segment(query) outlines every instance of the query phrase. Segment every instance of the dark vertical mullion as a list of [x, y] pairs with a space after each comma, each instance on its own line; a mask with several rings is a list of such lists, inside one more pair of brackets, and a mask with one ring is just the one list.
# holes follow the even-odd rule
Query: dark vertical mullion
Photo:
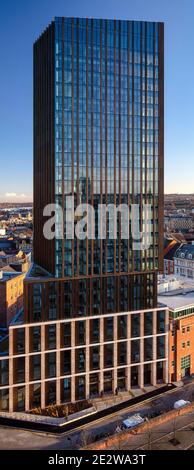
[[[72, 17], [71, 22], [71, 35], [72, 35], [71, 39], [72, 53], [71, 62], [72, 82], [72, 88], [71, 86], [72, 94], [72, 102], [71, 123], [71, 135], [72, 141], [71, 160], [71, 168], [72, 172], [71, 179], [71, 194], [74, 198], [74, 154], [75, 150], [74, 145], [74, 108], [75, 110], [74, 103], [74, 25], [74, 20]], [[71, 242], [71, 260], [72, 272], [72, 276], [74, 276], [74, 270], [75, 272], [74, 265], [74, 238]]]
[[[100, 204], [104, 203], [103, 202], [103, 166], [102, 139], [103, 138], [102, 133], [102, 84], [103, 76], [102, 69], [103, 71], [102, 64], [102, 30], [103, 26], [102, 24], [102, 20], [100, 20]], [[100, 274], [104, 273], [103, 272], [103, 241], [101, 237], [100, 239]]]
[[[133, 205], [135, 201], [134, 200], [134, 135], [135, 137], [134, 125], [135, 121], [134, 116], [134, 108], [135, 110], [134, 103], [134, 20], [132, 23], [132, 195], [131, 202]], [[132, 241], [131, 249], [132, 257], [132, 271], [134, 271], [134, 256], [133, 243], [133, 239]]]
[[[122, 203], [121, 202], [121, 32], [122, 34], [121, 27], [121, 22], [119, 22], [119, 147], [119, 185], [118, 204]], [[115, 242], [115, 246], [117, 242], [118, 247], [117, 251], [118, 255], [118, 267], [119, 273], [121, 270], [121, 235], [120, 231], [121, 227], [121, 218], [119, 215], [119, 232], [117, 240]], [[116, 266], [116, 257], [115, 260], [115, 272], [117, 271]]]
[[[43, 72], [43, 68], [45, 68], [45, 55], [46, 51], [45, 42], [45, 36], [43, 40], [42, 38], [42, 57], [41, 76], [41, 100], [42, 106], [41, 106], [43, 110], [45, 109], [45, 105], [43, 91], [43, 83], [44, 81], [45, 90], [46, 92], [46, 76], [44, 76]], [[46, 145], [44, 140], [46, 136], [45, 135], [45, 129], [43, 126], [43, 119], [41, 119], [41, 145], [42, 143], [41, 148], [45, 147], [45, 153], [43, 158], [40, 157], [41, 167], [41, 174], [45, 173], [48, 179], [48, 174], [46, 170], [46, 151], [47, 153]], [[45, 186], [44, 191], [42, 187], [42, 195], [43, 207], [45, 204], [45, 196], [46, 188], [48, 184], [47, 180]], [[44, 250], [43, 248], [44, 254], [44, 258], [46, 255], [46, 247], [44, 244]], [[42, 218], [42, 213], [41, 216]]]
[[[116, 20], [114, 20], [114, 205], [117, 206], [117, 180], [118, 174], [117, 176], [116, 156]], [[117, 244], [118, 242], [117, 237], [115, 241], [114, 239], [114, 274], [117, 270], [116, 260], [117, 256]], [[117, 229], [117, 219], [116, 221], [116, 231]]]
[[156, 266], [156, 261], [155, 242], [156, 244], [155, 233], [156, 228], [155, 224], [156, 220], [155, 219], [156, 215], [155, 210], [156, 201], [155, 184], [155, 157], [156, 159], [155, 152], [155, 131], [156, 133], [155, 124], [155, 94], [156, 90], [155, 83], [156, 80], [155, 75], [155, 49], [156, 33], [156, 29], [155, 31], [156, 24], [153, 24], [154, 29], [153, 31], [154, 35], [153, 48], [153, 104], [154, 112], [153, 133], [153, 193], [152, 197], [153, 217], [153, 244], [152, 242], [153, 250], [153, 270]]
[[[64, 117], [64, 78], [65, 80], [64, 73], [64, 39], [65, 41], [64, 34], [64, 18], [62, 18], [62, 207], [63, 217], [64, 219], [65, 211], [65, 201], [64, 180], [64, 176], [65, 178], [64, 171], [64, 167], [65, 163], [64, 158], [64, 137], [65, 139], [64, 130], [64, 124], [65, 126]], [[65, 251], [64, 247], [65, 241], [63, 237], [62, 244], [62, 276], [64, 276], [65, 272]], [[64, 234], [64, 226], [63, 224], [63, 236]]]
[[[41, 184], [40, 186], [40, 181], [39, 177], [42, 173], [42, 160], [40, 157], [40, 150], [43, 144], [42, 140], [43, 136], [42, 130], [41, 113], [41, 109], [43, 109], [42, 102], [42, 85], [41, 87], [42, 79], [42, 56], [41, 58], [42, 52], [42, 39], [40, 40], [39, 51], [38, 65], [39, 71], [38, 85], [39, 91], [39, 102], [38, 111], [39, 117], [38, 128], [39, 132], [38, 143], [38, 168], [39, 172], [38, 179], [39, 179], [38, 183], [40, 187], [40, 199], [41, 203], [40, 206], [42, 204], [43, 192], [43, 188]], [[38, 262], [40, 262], [41, 261], [40, 248], [38, 251]], [[40, 221], [42, 216], [41, 212], [41, 208], [39, 206], [39, 213]], [[43, 257], [44, 255], [44, 248], [43, 250]], [[40, 236], [40, 232], [38, 228], [38, 230]], [[37, 201], [38, 207], [39, 205]]]
[[64, 317], [64, 289], [65, 283], [63, 282], [58, 282], [57, 293], [57, 303], [59, 310], [59, 319], [63, 319]]
[[[117, 171], [117, 157], [116, 153], [117, 145], [117, 140], [116, 123], [117, 125], [116, 112], [117, 107], [116, 104], [116, 78], [117, 66], [116, 62], [117, 54], [117, 43], [116, 39], [117, 33], [117, 20], [115, 20], [114, 23], [114, 203], [116, 207], [117, 205], [117, 180], [118, 176]], [[115, 277], [116, 288], [115, 289], [115, 308], [116, 312], [120, 310], [120, 279], [119, 277]], [[114, 239], [114, 253], [115, 259], [114, 268], [114, 272], [117, 272], [117, 264], [116, 260], [117, 254], [117, 247], [118, 239], [117, 237], [115, 241]], [[117, 224], [118, 220], [116, 218], [116, 231], [117, 229]], [[119, 222], [120, 224], [120, 219]]]
[[[33, 216], [34, 224], [37, 228], [37, 211], [38, 209], [36, 201], [36, 181], [35, 176], [37, 168], [37, 164], [35, 159], [35, 155], [37, 155], [37, 118], [38, 114], [37, 109], [37, 96], [38, 92], [37, 85], [37, 46], [38, 45], [34, 44], [33, 51], [33, 198], [34, 202], [33, 207]], [[34, 254], [36, 257], [36, 244], [35, 242], [34, 250]], [[37, 234], [37, 230], [34, 234], [34, 240], [36, 240]], [[35, 208], [35, 204], [36, 206], [36, 210], [34, 210]]]
[[[53, 203], [55, 200], [55, 146], [55, 79], [54, 81], [55, 74], [55, 24], [53, 21], [51, 28], [51, 62], [50, 66], [51, 86], [51, 121], [50, 125], [51, 133], [51, 137], [50, 148], [51, 158], [52, 188], [52, 194], [51, 198]], [[55, 273], [55, 241], [53, 241], [52, 244], [52, 272]]]
[[[107, 21], [105, 24], [105, 47], [106, 63], [105, 82], [105, 199], [107, 204], [108, 191], [107, 184], [107, 87], [108, 63], [108, 51], [107, 42], [108, 37], [107, 26]], [[106, 238], [104, 241], [104, 246], [105, 266], [105, 273], [107, 273], [107, 226], [108, 218], [106, 214]]]
[[[88, 189], [89, 185], [88, 176], [88, 19], [86, 19], [86, 203], [88, 204], [89, 195], [89, 191]], [[87, 236], [86, 241], [86, 275], [90, 274], [89, 273], [89, 256], [90, 244]]]
[[[94, 22], [92, 18], [91, 23], [91, 204], [94, 208], [94, 182], [93, 161], [93, 156], [94, 148], [93, 139], [94, 135], [93, 131], [94, 121], [94, 93], [93, 86], [94, 82], [93, 77], [94, 72], [93, 67], [93, 56], [94, 36]], [[94, 240], [91, 240], [91, 273], [93, 276], [94, 272]]]
[[[144, 203], [146, 204], [148, 203], [147, 196], [147, 139], [148, 135], [147, 118], [147, 89], [148, 85], [147, 78], [147, 34], [148, 24], [146, 21], [145, 26], [145, 133], [146, 137], [145, 146], [145, 196]], [[146, 271], [149, 270], [150, 266], [147, 261], [147, 250], [145, 250], [145, 263]]]
[[[48, 34], [46, 31], [45, 40], [44, 56], [45, 66], [44, 71], [45, 75], [44, 80], [45, 78], [45, 93], [43, 93], [43, 109], [48, 109], [48, 63], [47, 59], [48, 49]], [[47, 181], [45, 187], [44, 204], [44, 206], [47, 201], [48, 193], [48, 176], [50, 180], [50, 176], [48, 164], [48, 150], [47, 129], [48, 119], [48, 115], [47, 113], [46, 118], [46, 119], [43, 125], [45, 138], [46, 153], [45, 158], [45, 169], [47, 176]], [[46, 255], [46, 246], [45, 244], [45, 257]]]
[[[143, 221], [142, 216], [143, 218], [143, 212], [142, 183], [142, 21], [140, 24], [140, 71], [140, 202], [139, 200], [140, 206], [140, 230], [142, 233], [143, 227]], [[140, 271], [142, 271], [142, 249], [140, 252]]]
[[[129, 214], [130, 216], [130, 22], [128, 22], [128, 74], [127, 83], [128, 103], [128, 109], [127, 120], [128, 118], [127, 131], [128, 136], [127, 138], [128, 142], [127, 147], [128, 145], [127, 170], [127, 198], [128, 202]], [[129, 230], [129, 235], [127, 243], [127, 272], [129, 272], [130, 254], [130, 232]], [[129, 307], [129, 287], [128, 276], [127, 278], [127, 295], [128, 309]], [[129, 226], [130, 228], [130, 224], [129, 222]]]
[[[159, 150], [158, 173], [158, 181], [159, 185], [158, 192], [158, 197], [159, 201], [158, 208], [158, 220], [163, 228], [163, 220], [164, 214], [163, 216], [164, 206], [164, 24], [159, 22]], [[163, 231], [159, 229], [159, 242], [158, 246], [159, 252], [159, 270], [163, 272]]]
[[[79, 18], [77, 18], [77, 111], [77, 117], [77, 163], [77, 175], [76, 194], [76, 202], [78, 206], [80, 204], [79, 185], [79, 137]], [[77, 255], [76, 266], [76, 275], [79, 276], [79, 264], [80, 266], [79, 259], [79, 240], [76, 236]]]

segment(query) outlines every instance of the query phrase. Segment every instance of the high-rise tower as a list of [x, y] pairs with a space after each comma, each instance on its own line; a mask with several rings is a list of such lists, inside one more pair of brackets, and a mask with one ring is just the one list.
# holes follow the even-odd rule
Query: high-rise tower
[[[72, 18], [55, 18], [34, 45], [34, 265], [25, 285], [25, 322], [23, 326], [25, 341], [24, 354], [31, 367], [25, 367], [25, 410], [31, 407], [40, 400], [42, 407], [51, 402], [72, 401], [98, 393], [136, 386], [142, 387], [149, 383], [156, 384], [158, 380], [168, 381], [168, 357], [167, 314], [163, 308], [157, 309], [157, 271], [163, 269], [163, 134], [164, 127], [163, 88], [164, 35], [162, 23]], [[94, 239], [67, 239], [66, 217], [61, 231], [65, 238], [48, 240], [44, 237], [43, 228], [46, 218], [42, 215], [46, 204], [58, 204], [66, 215], [69, 210], [69, 196], [73, 197], [74, 210], [81, 203], [90, 204], [96, 211], [99, 204], [127, 205], [130, 212], [132, 204], [139, 204], [140, 230], [145, 230], [144, 206], [149, 203], [151, 211], [151, 235], [149, 248], [142, 250], [134, 249], [132, 234], [127, 240], [121, 238], [121, 218], [118, 216], [117, 237], [111, 240], [107, 216], [106, 237], [98, 239], [96, 226]], [[9, 407], [17, 410], [17, 396]], [[17, 326], [12, 334], [18, 336], [22, 328]]]

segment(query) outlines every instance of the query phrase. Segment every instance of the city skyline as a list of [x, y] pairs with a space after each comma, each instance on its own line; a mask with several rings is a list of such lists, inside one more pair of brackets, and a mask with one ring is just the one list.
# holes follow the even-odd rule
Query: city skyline
[[[135, 3], [127, 0], [105, 2], [99, 1], [97, 6], [85, 0], [81, 4], [77, 1], [64, 3], [60, 0], [56, 3], [51, 0], [41, 2], [41, 8], [36, 1], [28, 5], [22, 0], [16, 5], [10, 0], [2, 7], [1, 44], [5, 44], [2, 54], [2, 68], [0, 97], [1, 103], [0, 115], [1, 123], [0, 135], [1, 147], [0, 202], [28, 202], [32, 200], [32, 154], [33, 150], [32, 139], [32, 44], [38, 36], [41, 29], [56, 16], [81, 16], [102, 18], [109, 17], [120, 19], [144, 19], [148, 21], [164, 21], [165, 25], [165, 193], [193, 193], [192, 172], [193, 165], [192, 158], [194, 143], [192, 124], [192, 114], [194, 99], [194, 93], [192, 85], [193, 65], [189, 59], [192, 52], [192, 40], [188, 41], [193, 36], [192, 25], [192, 12], [194, 8], [191, 0], [187, 0], [184, 4], [180, 1], [176, 1], [176, 17], [174, 13], [174, 2], [169, 3], [165, 0], [162, 5], [152, 0], [145, 2], [139, 0]], [[26, 15], [30, 17], [31, 21], [26, 23], [24, 22]], [[8, 8], [12, 10], [12, 16], [8, 16]], [[182, 164], [186, 159], [187, 165]], [[9, 88], [9, 94], [5, 93]]]

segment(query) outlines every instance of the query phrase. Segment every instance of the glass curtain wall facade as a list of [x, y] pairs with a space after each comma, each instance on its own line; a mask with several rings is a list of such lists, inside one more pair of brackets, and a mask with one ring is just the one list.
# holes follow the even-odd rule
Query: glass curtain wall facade
[[[121, 294], [124, 304], [120, 310], [129, 309], [129, 294], [135, 300], [131, 308], [136, 309], [156, 306], [155, 272], [162, 267], [162, 234], [157, 228], [162, 222], [163, 196], [163, 24], [130, 21], [65, 18], [56, 18], [35, 44], [34, 49], [34, 136], [35, 143], [34, 162], [34, 176], [35, 192], [43, 183], [46, 188], [46, 197], [35, 196], [35, 227], [34, 256], [35, 262], [45, 268], [58, 279], [82, 277], [77, 290], [74, 281], [70, 281], [71, 287], [68, 291], [82, 296], [83, 310], [88, 290], [88, 277], [93, 278], [93, 287], [96, 292], [96, 303], [101, 302], [101, 290], [107, 298], [113, 299], [112, 312], [116, 306], [117, 297]], [[96, 210], [99, 204], [128, 204], [139, 204], [140, 216], [140, 230], [144, 228], [143, 204], [150, 204], [152, 216], [151, 243], [149, 249], [142, 251], [133, 251], [133, 242], [131, 234], [128, 240], [121, 240], [121, 221], [119, 216], [117, 222], [117, 240], [109, 239], [108, 213], [106, 238], [99, 241], [97, 231], [98, 223], [95, 224], [95, 240], [66, 239], [67, 229], [64, 221], [64, 240], [41, 241], [43, 218], [38, 211], [42, 211], [49, 194], [50, 202], [58, 203], [66, 214], [72, 210], [68, 206], [68, 196], [74, 196], [74, 209], [81, 203], [90, 203]], [[47, 127], [40, 132], [41, 116], [45, 117], [48, 112]], [[50, 137], [50, 149], [41, 146], [48, 132]], [[50, 88], [45, 93], [44, 76]], [[42, 95], [42, 108], [38, 107]], [[100, 305], [96, 307], [102, 311], [104, 307]], [[47, 102], [50, 109], [46, 109]]]
[[[9, 336], [9, 355], [0, 357], [0, 410], [28, 410], [35, 406], [45, 407], [49, 404], [88, 398], [92, 395], [109, 393], [168, 381], [168, 310], [157, 308], [157, 271], [163, 269], [163, 48], [164, 37], [163, 24], [130, 21], [67, 18], [55, 18], [34, 45], [34, 265], [24, 284], [24, 324], [10, 327]], [[70, 215], [69, 195], [74, 197], [74, 211], [79, 203], [90, 203], [97, 210], [99, 204], [126, 204], [131, 212], [131, 204], [139, 204], [140, 232], [145, 228], [144, 204], [151, 204], [151, 243], [148, 249], [142, 251], [134, 250], [130, 227], [128, 240], [121, 238], [121, 217], [117, 221], [117, 239], [110, 239], [109, 214], [105, 215], [107, 224], [105, 238], [98, 240], [97, 219], [95, 226], [95, 239], [67, 239], [66, 217], [62, 228], [63, 240], [46, 240], [42, 230], [46, 219], [42, 214], [47, 204], [56, 203], [61, 206], [64, 214]]]

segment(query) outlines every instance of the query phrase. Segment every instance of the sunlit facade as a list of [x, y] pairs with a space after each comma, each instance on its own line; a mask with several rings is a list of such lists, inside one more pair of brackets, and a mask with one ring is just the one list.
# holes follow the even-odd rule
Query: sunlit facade
[[[9, 354], [9, 383], [0, 386], [1, 402], [9, 411], [72, 401], [124, 390], [168, 381], [168, 310], [157, 306], [157, 272], [163, 268], [163, 226], [163, 23], [67, 18], [56, 18], [34, 44], [34, 267], [25, 282], [25, 323], [10, 329]], [[98, 239], [96, 225], [95, 239], [67, 239], [66, 217], [62, 230], [64, 239], [46, 240], [43, 235], [43, 209], [47, 204], [55, 203], [61, 206], [65, 215], [69, 211], [68, 196], [74, 196], [74, 209], [81, 203], [91, 204], [97, 212], [98, 204], [126, 204], [131, 211], [131, 204], [139, 204], [140, 224], [141, 231], [145, 230], [143, 208], [146, 203], [151, 205], [151, 244], [147, 250], [134, 250], [131, 232], [129, 239], [121, 239], [121, 222], [118, 216], [117, 238], [113, 240], [109, 237], [108, 214], [106, 235], [105, 239]], [[18, 336], [21, 350], [17, 349]]]

